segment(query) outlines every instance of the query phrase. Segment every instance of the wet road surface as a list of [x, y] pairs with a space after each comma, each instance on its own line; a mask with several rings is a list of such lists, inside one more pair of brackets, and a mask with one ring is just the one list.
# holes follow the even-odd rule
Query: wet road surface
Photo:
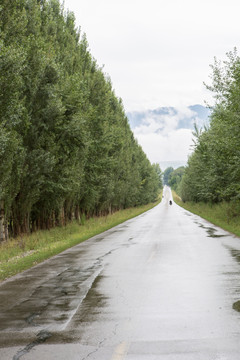
[[2, 283], [0, 287], [0, 359], [26, 360], [28, 359], [118, 360], [240, 360], [240, 313], [238, 313], [240, 296], [240, 239], [214, 226], [174, 204], [170, 206], [171, 193], [165, 188], [165, 195], [161, 204], [148, 212], [89, 240], [33, 268]]

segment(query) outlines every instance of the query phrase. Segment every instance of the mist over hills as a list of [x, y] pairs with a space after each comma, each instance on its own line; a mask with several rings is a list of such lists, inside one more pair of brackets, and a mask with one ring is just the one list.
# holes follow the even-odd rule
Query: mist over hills
[[200, 128], [209, 125], [209, 120], [210, 110], [202, 105], [197, 104], [186, 107], [160, 107], [156, 109], [151, 109], [143, 111], [136, 111], [128, 112], [127, 115], [130, 126], [136, 138], [149, 158], [151, 162], [155, 162], [159, 163], [163, 172], [167, 167], [171, 166], [175, 168], [186, 165], [188, 157], [191, 152], [192, 139], [193, 137], [192, 133], [195, 123]]
[[[185, 128], [186, 129], [193, 129], [195, 122], [200, 128], [208, 124], [208, 118], [210, 114], [210, 110], [202, 105], [195, 105], [189, 106], [185, 108], [171, 107], [160, 107], [156, 109], [152, 110], [151, 109], [143, 111], [137, 111], [127, 112], [127, 115], [131, 129], [133, 130], [143, 124], [146, 124], [146, 119], [152, 118], [157, 121], [161, 124], [165, 121], [163, 120], [170, 117], [173, 118], [179, 117], [179, 121], [177, 123], [177, 129]], [[187, 108], [190, 111], [186, 111]]]

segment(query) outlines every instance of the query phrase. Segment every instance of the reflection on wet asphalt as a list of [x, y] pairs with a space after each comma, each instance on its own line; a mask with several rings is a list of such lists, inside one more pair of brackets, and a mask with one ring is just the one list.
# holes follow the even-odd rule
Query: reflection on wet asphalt
[[196, 221], [195, 223], [199, 225], [199, 227], [200, 227], [206, 230], [208, 234], [208, 237], [216, 238], [228, 236], [227, 234], [218, 234], [218, 229], [213, 227], [205, 226], [202, 224]]
[[180, 208], [176, 204], [168, 205], [172, 195], [167, 187], [163, 199], [160, 205], [146, 213], [87, 241], [1, 284], [0, 289], [0, 359], [26, 359], [131, 360], [153, 360], [157, 359], [176, 360], [202, 360], [239, 359], [240, 347], [239, 341], [240, 329], [240, 239], [214, 226], [202, 219]]

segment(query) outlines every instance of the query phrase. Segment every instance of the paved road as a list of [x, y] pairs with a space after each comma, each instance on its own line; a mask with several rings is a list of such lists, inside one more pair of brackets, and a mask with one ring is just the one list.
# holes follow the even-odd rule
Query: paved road
[[34, 268], [3, 283], [0, 287], [0, 359], [89, 360], [235, 360], [240, 358], [240, 313], [231, 308], [240, 298], [240, 239], [233, 236], [182, 209], [175, 204], [169, 205], [170, 193], [167, 188], [162, 203], [148, 212], [87, 241]]

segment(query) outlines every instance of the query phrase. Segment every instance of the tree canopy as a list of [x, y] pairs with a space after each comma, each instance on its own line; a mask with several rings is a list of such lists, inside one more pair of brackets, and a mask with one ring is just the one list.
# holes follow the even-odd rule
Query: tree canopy
[[49, 228], [58, 224], [63, 224], [74, 218], [79, 219], [81, 213], [95, 215], [123, 208], [147, 203], [156, 199], [159, 187], [159, 169], [152, 165], [135, 139], [128, 123], [121, 100], [116, 96], [109, 77], [104, 73], [90, 53], [86, 37], [76, 28], [74, 14], [65, 10], [58, 0], [32, 0], [12, 1], [2, 0], [0, 7], [0, 199], [4, 217], [6, 236], [8, 228], [15, 235], [41, 228]]
[[170, 173], [168, 179], [168, 184], [172, 189], [178, 193], [179, 193], [180, 189], [180, 185], [184, 174], [185, 170], [184, 166], [182, 166], [176, 169], [171, 172]]
[[212, 109], [209, 127], [203, 130], [203, 131], [196, 129], [195, 134], [195, 149], [192, 155], [190, 156], [181, 187], [181, 196], [185, 200], [212, 202], [229, 201], [231, 200], [236, 201], [240, 200], [240, 143], [239, 139], [240, 127], [240, 59], [237, 53], [236, 48], [234, 51], [227, 54], [227, 60], [222, 63], [216, 60], [212, 68], [212, 85], [206, 87], [213, 92], [215, 103]]
[[164, 172], [163, 173], [163, 181], [164, 185], [169, 185], [169, 183], [170, 177], [174, 170], [174, 168], [170, 166], [171, 167], [166, 168]]

